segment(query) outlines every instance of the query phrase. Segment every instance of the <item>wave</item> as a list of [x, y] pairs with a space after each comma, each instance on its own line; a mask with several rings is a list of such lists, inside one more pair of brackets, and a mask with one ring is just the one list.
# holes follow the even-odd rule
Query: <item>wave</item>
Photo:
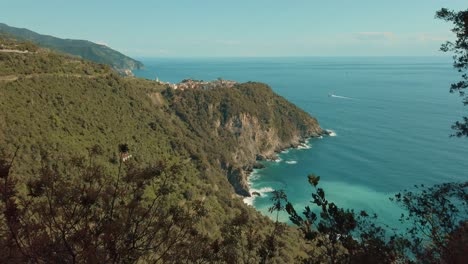
[[248, 205], [253, 206], [254, 201], [256, 197], [258, 197], [259, 196], [252, 194], [254, 193], [258, 193], [262, 197], [266, 195], [266, 193], [269, 193], [274, 191], [274, 189], [270, 187], [262, 187], [264, 188], [256, 189], [250, 189], [251, 197], [247, 197], [243, 198], [243, 202]]
[[259, 169], [253, 169], [251, 173], [248, 176], [248, 182], [249, 186], [251, 185], [251, 181], [253, 180], [257, 180], [260, 176], [260, 174], [258, 172]]
[[285, 162], [288, 164], [297, 164], [297, 161], [293, 160], [290, 160]]
[[326, 131], [327, 131], [329, 136], [334, 137], [338, 135], [335, 133], [336, 132], [330, 129], [326, 129]]
[[313, 147], [309, 144], [307, 143], [303, 143], [301, 144], [296, 148], [299, 149], [309, 149]]

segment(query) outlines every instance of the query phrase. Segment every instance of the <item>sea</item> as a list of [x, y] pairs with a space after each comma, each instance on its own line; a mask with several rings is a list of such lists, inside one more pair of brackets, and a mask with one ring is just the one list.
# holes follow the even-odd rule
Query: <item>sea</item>
[[[279, 154], [279, 160], [266, 162], [264, 169], [254, 171], [249, 178], [251, 189], [262, 195], [243, 199], [263, 214], [272, 217], [268, 210], [271, 205], [271, 191], [283, 189], [299, 213], [307, 204], [313, 208], [311, 193], [315, 190], [308, 184], [307, 175], [314, 174], [322, 177], [318, 186], [324, 189], [327, 199], [340, 207], [377, 214], [379, 223], [399, 228], [399, 218], [403, 209], [388, 199], [403, 190], [414, 190], [414, 185], [430, 185], [448, 182], [468, 180], [468, 138], [450, 137], [453, 122], [468, 114], [458, 95], [449, 93], [449, 84], [460, 79], [460, 74], [453, 69], [450, 57], [293, 57], [283, 58], [140, 58], [147, 68], [134, 71], [135, 76], [177, 83], [183, 79], [213, 80], [219, 78], [241, 82], [254, 81], [263, 82], [271, 86], [274, 91], [318, 119], [320, 126], [333, 132], [332, 136], [309, 139], [306, 144], [297, 149], [289, 149]], [[279, 219], [285, 222], [289, 219], [284, 212]]]

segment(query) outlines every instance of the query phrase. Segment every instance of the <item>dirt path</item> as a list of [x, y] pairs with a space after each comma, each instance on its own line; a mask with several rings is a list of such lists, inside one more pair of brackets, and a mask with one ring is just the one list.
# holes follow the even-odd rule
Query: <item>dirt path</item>
[[8, 82], [10, 81], [14, 81], [18, 79], [18, 76], [12, 75], [9, 75], [5, 76], [0, 76], [0, 81], [4, 81]]
[[0, 49], [0, 52], [11, 53], [18, 53], [25, 54], [23, 53], [28, 53], [30, 52], [26, 50], [26, 51], [17, 50], [5, 49]]

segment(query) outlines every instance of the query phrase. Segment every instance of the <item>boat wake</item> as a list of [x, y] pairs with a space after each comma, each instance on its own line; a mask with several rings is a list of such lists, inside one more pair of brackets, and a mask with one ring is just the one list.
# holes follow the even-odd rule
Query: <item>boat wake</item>
[[293, 160], [289, 160], [285, 162], [288, 164], [297, 164], [297, 161]]
[[331, 94], [330, 92], [329, 97], [343, 99], [348, 99], [353, 100], [354, 98], [344, 96], [336, 95], [332, 93]]

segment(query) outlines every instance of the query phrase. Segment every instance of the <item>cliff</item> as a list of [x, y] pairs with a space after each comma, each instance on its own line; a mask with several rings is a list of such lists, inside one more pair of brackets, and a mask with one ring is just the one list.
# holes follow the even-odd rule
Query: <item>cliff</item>
[[274, 93], [266, 84], [250, 82], [252, 83], [237, 84], [231, 88], [221, 88], [202, 91], [194, 90], [179, 92], [170, 96], [172, 107], [177, 115], [195, 132], [210, 142], [222, 142], [222, 146], [207, 151], [218, 164], [213, 164], [222, 168], [237, 193], [244, 196], [250, 196], [247, 179], [257, 160], [276, 158], [276, 152], [287, 148], [296, 146], [309, 137], [316, 137], [327, 133], [319, 127], [317, 120], [283, 98]]
[[310, 137], [317, 137], [325, 133], [319, 126], [316, 120], [311, 118], [306, 121], [310, 122], [302, 129], [295, 129], [289, 132], [289, 137], [286, 139], [281, 139], [276, 128], [273, 128], [264, 130], [255, 116], [251, 116], [247, 114], [240, 114], [242, 115], [231, 118], [224, 128], [236, 135], [236, 139], [239, 147], [234, 150], [232, 157], [233, 163], [226, 166], [228, 179], [238, 194], [245, 196], [250, 196], [248, 181], [248, 175], [256, 165], [256, 160], [276, 159], [276, 153], [287, 148], [296, 147]]

